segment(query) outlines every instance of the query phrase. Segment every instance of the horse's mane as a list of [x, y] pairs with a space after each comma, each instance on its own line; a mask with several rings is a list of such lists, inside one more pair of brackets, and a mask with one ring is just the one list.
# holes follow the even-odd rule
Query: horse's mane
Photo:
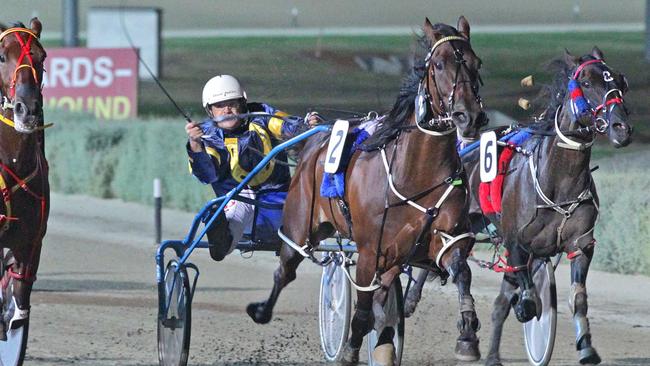
[[[545, 65], [544, 69], [553, 75], [552, 81], [548, 84], [543, 85], [539, 93], [535, 99], [535, 103], [543, 106], [539, 115], [541, 117], [526, 125], [530, 128], [544, 130], [551, 128], [553, 126], [556, 109], [564, 103], [568, 89], [567, 84], [570, 77], [572, 76], [573, 68], [566, 64], [565, 57], [559, 57], [552, 60]], [[582, 63], [586, 61], [595, 59], [595, 57], [588, 55], [584, 55], [578, 59], [578, 63]]]
[[[417, 36], [419, 48], [414, 57], [414, 64], [412, 68], [404, 79], [400, 88], [399, 93], [393, 106], [385, 118], [378, 127], [375, 133], [366, 141], [364, 149], [371, 150], [383, 146], [391, 140], [395, 138], [400, 131], [400, 127], [406, 125], [415, 108], [415, 99], [417, 95], [420, 82], [426, 74], [426, 69], [424, 57], [432, 47], [432, 41], [425, 35]], [[433, 29], [444, 36], [461, 35], [454, 27], [441, 23], [433, 24]]]
[[10, 27], [7, 27], [4, 23], [0, 23], [0, 32], [1, 32], [10, 28], [15, 28], [17, 27], [22, 28], [26, 28], [25, 24], [19, 21], [18, 22], [14, 22]]

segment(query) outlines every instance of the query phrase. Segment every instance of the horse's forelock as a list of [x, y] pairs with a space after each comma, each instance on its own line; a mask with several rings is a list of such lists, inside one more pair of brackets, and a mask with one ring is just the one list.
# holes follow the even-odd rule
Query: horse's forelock
[[437, 23], [433, 25], [434, 32], [435, 31], [439, 33], [440, 33], [444, 36], [455, 36], [460, 35], [460, 34], [456, 28], [447, 24], [441, 23]]

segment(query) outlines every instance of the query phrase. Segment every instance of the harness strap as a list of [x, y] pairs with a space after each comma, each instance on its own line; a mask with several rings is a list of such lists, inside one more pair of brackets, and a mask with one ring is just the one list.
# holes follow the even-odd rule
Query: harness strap
[[562, 142], [558, 142], [557, 145], [560, 147], [572, 150], [582, 151], [592, 146], [595, 140], [595, 139], [589, 142], [585, 143], [580, 143], [570, 139], [560, 130], [558, 123], [558, 117], [562, 106], [560, 105], [556, 110], [555, 114], [554, 123], [555, 129], [558, 136]]
[[[556, 247], [560, 249], [562, 232], [568, 220], [580, 204], [585, 201], [591, 200], [596, 208], [597, 214], [596, 221], [599, 216], [599, 208], [595, 200], [593, 200], [593, 195], [591, 192], [591, 183], [580, 193], [577, 199], [563, 203], [556, 203], [551, 200], [545, 195], [540, 186], [537, 176], [537, 172], [532, 153], [529, 157], [529, 170], [534, 183], [535, 189], [538, 195], [547, 205], [536, 205], [536, 208], [548, 209], [548, 208], [552, 209], [562, 215], [563, 219], [557, 229]], [[578, 240], [593, 232], [595, 226], [593, 226], [587, 231], [574, 240], [574, 245], [577, 245]], [[568, 204], [571, 204], [567, 209], [563, 209], [562, 207]]]
[[[423, 207], [400, 193], [394, 185], [392, 176], [386, 154], [385, 149], [380, 149], [382, 158], [387, 175], [388, 184], [393, 194], [402, 200], [401, 204], [407, 204], [420, 211], [426, 214], [427, 212], [427, 208]], [[462, 180], [455, 179], [450, 177], [452, 179], [446, 179], [444, 183], [450, 184], [438, 201], [434, 206], [438, 210], [447, 198], [453, 189], [455, 187], [462, 184]], [[429, 193], [443, 184], [440, 184], [435, 186], [431, 189], [424, 192]], [[422, 194], [418, 194], [412, 198], [422, 198]]]
[[7, 268], [7, 274], [14, 279], [17, 280], [28, 282], [32, 282], [32, 283], [36, 281], [36, 275], [32, 275], [32, 274], [27, 272], [22, 274], [13, 271], [13, 266], [11, 266]]

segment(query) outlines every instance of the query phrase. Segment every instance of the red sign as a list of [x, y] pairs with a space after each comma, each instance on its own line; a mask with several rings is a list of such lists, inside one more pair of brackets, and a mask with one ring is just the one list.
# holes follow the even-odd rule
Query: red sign
[[122, 119], [137, 116], [138, 60], [133, 50], [128, 48], [102, 49], [74, 48], [47, 49], [48, 56], [45, 60], [43, 82], [44, 86], [43, 90], [44, 102], [46, 106], [54, 108], [63, 108], [73, 111], [83, 111], [92, 113], [99, 119]]

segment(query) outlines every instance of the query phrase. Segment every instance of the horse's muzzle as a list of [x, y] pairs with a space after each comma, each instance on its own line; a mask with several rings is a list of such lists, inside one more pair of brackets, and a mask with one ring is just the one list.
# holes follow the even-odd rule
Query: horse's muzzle
[[28, 104], [18, 99], [13, 105], [14, 113], [14, 127], [17, 132], [22, 133], [32, 133], [38, 126], [41, 121], [39, 115], [35, 113], [38, 109], [36, 105], [31, 108], [28, 105]]
[[610, 126], [608, 134], [610, 140], [615, 147], [616, 148], [624, 147], [628, 145], [631, 141], [631, 137], [633, 129], [632, 127], [626, 123], [618, 122], [612, 122]]

